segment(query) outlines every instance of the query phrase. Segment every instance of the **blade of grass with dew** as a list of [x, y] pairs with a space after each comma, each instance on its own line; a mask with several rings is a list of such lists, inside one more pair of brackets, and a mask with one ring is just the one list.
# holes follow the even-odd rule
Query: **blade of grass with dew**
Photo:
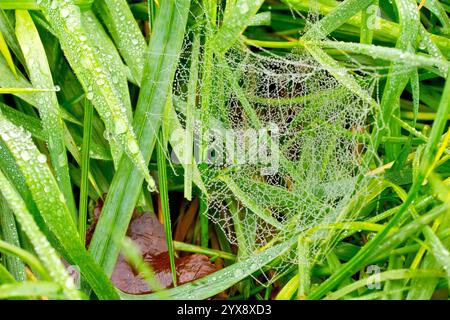
[[181, 285], [175, 288], [166, 290], [160, 292], [147, 295], [135, 295], [121, 294], [121, 297], [126, 300], [140, 300], [167, 299], [180, 300], [178, 299], [200, 300], [209, 298], [229, 288], [262, 268], [276, 258], [286, 253], [297, 242], [297, 238], [293, 238], [272, 247], [251, 257], [245, 261], [239, 262], [193, 282]]
[[[392, 65], [386, 80], [386, 85], [381, 102], [381, 113], [377, 121], [378, 128], [384, 128], [384, 130], [376, 130], [374, 140], [374, 148], [378, 147], [380, 136], [387, 130], [390, 136], [401, 136], [400, 127], [397, 123], [390, 121], [392, 114], [399, 116], [400, 109], [399, 102], [400, 97], [406, 86], [410, 78], [411, 72], [406, 72], [404, 63]], [[419, 28], [420, 20], [417, 6], [414, 0], [406, 1], [395, 1], [399, 16], [400, 34], [396, 44], [396, 48], [406, 51], [415, 51], [414, 47], [419, 35]], [[400, 152], [400, 145], [388, 144], [385, 147], [388, 161], [396, 159]]]
[[[20, 241], [16, 223], [13, 212], [11, 210], [2, 195], [0, 195], [0, 229], [4, 240], [12, 245], [16, 246], [20, 246]], [[5, 264], [9, 272], [14, 276], [15, 280], [20, 281], [24, 281], [26, 277], [25, 272], [25, 267], [22, 261], [18, 257], [10, 256], [5, 256]]]
[[[317, 40], [325, 38], [327, 36], [342, 25], [353, 16], [369, 6], [374, 0], [346, 0], [342, 2], [318, 22], [311, 27], [303, 36], [302, 39], [307, 40]], [[286, 2], [289, 6], [296, 7], [296, 2], [301, 2], [301, 0], [283, 0], [283, 2]]]
[[2, 186], [2, 194], [6, 199], [11, 208], [14, 212], [18, 221], [32, 243], [36, 252], [45, 266], [49, 274], [54, 281], [60, 285], [68, 299], [82, 299], [74, 283], [57, 254], [37, 225], [34, 221], [25, 204], [20, 196], [4, 175], [0, 171], [0, 182]]
[[[211, 104], [213, 79], [213, 75], [212, 73], [214, 60], [213, 43], [213, 38], [217, 28], [216, 24], [217, 16], [217, 0], [211, 1], [203, 1], [205, 18], [205, 44], [203, 52], [202, 66], [201, 70], [202, 78], [202, 84], [200, 92], [200, 121], [201, 125], [200, 134], [200, 145], [199, 147], [200, 163], [203, 163], [206, 150], [207, 138], [207, 132], [209, 129], [209, 120], [211, 112]], [[227, 2], [227, 7], [231, 3]], [[191, 108], [192, 112], [195, 108]]]
[[311, 283], [311, 269], [309, 253], [310, 251], [310, 246], [309, 239], [299, 236], [298, 239], [297, 249], [298, 255], [298, 276], [299, 274], [298, 283], [298, 290], [297, 297], [300, 301], [309, 295]]
[[132, 14], [128, 4], [125, 0], [102, 0], [94, 2], [94, 10], [98, 12], [108, 29], [127, 65], [130, 69], [133, 77], [136, 81], [138, 85], [141, 83], [142, 78], [145, 55], [147, 49], [147, 45], [144, 37], [140, 30], [138, 25]]
[[252, 19], [256, 14], [265, 0], [237, 0], [235, 4], [231, 8], [229, 14], [225, 16], [226, 18], [221, 27], [211, 40], [211, 45], [217, 53], [223, 54], [229, 50], [234, 44], [240, 35], [251, 22]]
[[126, 67], [123, 63], [120, 55], [117, 49], [100, 22], [92, 11], [88, 11], [82, 12], [81, 17], [82, 23], [87, 33], [90, 35], [90, 39], [102, 50], [98, 50], [98, 56], [105, 61], [108, 61], [109, 65], [108, 69], [111, 73], [111, 78], [123, 103], [130, 121], [132, 121], [132, 111], [129, 91], [127, 79], [127, 74]]
[[375, 109], [378, 109], [379, 107], [376, 101], [372, 98], [368, 92], [361, 87], [353, 76], [348, 73], [347, 69], [339, 65], [339, 63], [331, 57], [329, 55], [316, 45], [312, 43], [304, 42], [304, 46], [316, 61], [318, 62], [344, 86], [352, 92], [370, 105]]
[[[134, 125], [145, 160], [148, 162], [153, 152], [164, 108], [173, 79], [185, 31], [190, 4], [189, 0], [176, 1], [171, 0], [162, 2], [157, 16], [149, 47], [149, 51], [144, 69], [144, 74], [134, 120]], [[112, 183], [90, 245], [89, 251], [96, 261], [100, 264], [107, 275], [111, 275], [119, 253], [121, 241], [124, 237], [142, 186], [143, 178], [141, 172], [134, 167], [126, 158], [122, 158]]]
[[161, 210], [163, 215], [163, 222], [166, 238], [168, 250], [170, 265], [172, 276], [173, 285], [177, 287], [177, 280], [174, 251], [172, 233], [172, 227], [170, 215], [169, 200], [168, 188], [166, 162], [166, 155], [167, 145], [163, 142], [167, 140], [163, 136], [163, 128], [160, 129], [159, 140], [156, 147], [157, 155], [158, 174], [159, 192], [161, 206]]
[[47, 228], [50, 232], [52, 237], [48, 240], [53, 240], [53, 245], [62, 252], [69, 261], [77, 265], [80, 269], [82, 273], [94, 290], [99, 298], [108, 299], [112, 299], [117, 298], [117, 294], [106, 276], [85, 250], [84, 245], [80, 241], [74, 222], [67, 207], [62, 194], [59, 190], [55, 179], [46, 163], [46, 159], [44, 155], [39, 152], [31, 140], [31, 135], [22, 129], [15, 126], [0, 115], [0, 130], [2, 140], [14, 158], [16, 164], [24, 178], [34, 201]]
[[190, 201], [192, 198], [193, 162], [194, 161], [193, 154], [193, 141], [195, 120], [194, 111], [197, 98], [197, 89], [199, 70], [200, 38], [198, 34], [195, 34], [192, 46], [188, 86], [187, 106], [186, 104], [187, 112], [185, 136], [184, 155], [182, 161], [185, 165], [184, 184], [184, 197]]
[[[64, 136], [63, 123], [60, 114], [58, 101], [55, 92], [37, 94], [37, 107], [41, 116], [43, 129], [48, 138], [48, 146], [51, 159], [59, 187], [65, 199], [74, 221], [77, 221], [77, 211], [71, 185]], [[52, 77], [44, 49], [37, 30], [28, 12], [21, 10], [16, 10], [16, 35], [23, 52], [30, 75], [33, 86], [39, 88], [50, 88], [54, 86]]]
[[83, 25], [80, 9], [72, 1], [50, 0], [42, 0], [39, 5], [57, 36], [63, 50], [85, 91], [88, 99], [92, 99], [94, 105], [106, 125], [107, 131], [139, 170], [149, 184], [154, 185], [154, 181], [149, 173], [133, 129], [127, 115], [127, 109], [126, 102], [121, 98], [129, 93], [120, 93], [120, 87], [116, 86], [113, 73], [117, 70], [108, 70], [112, 59], [107, 59], [95, 49], [92, 36]]
[[438, 70], [432, 70], [440, 74], [445, 76], [449, 67], [449, 64], [447, 60], [429, 56], [419, 55], [396, 48], [383, 47], [375, 45], [361, 44], [339, 41], [322, 41], [314, 43], [323, 48], [333, 48], [357, 54], [362, 54], [370, 56], [374, 58], [386, 60], [395, 63], [401, 63], [405, 64], [409, 67], [422, 68], [438, 68]]
[[86, 228], [88, 205], [89, 170], [90, 162], [90, 150], [92, 127], [93, 107], [90, 101], [86, 101], [85, 106], [85, 111], [83, 138], [82, 150], [81, 171], [82, 169], [81, 176], [80, 197], [79, 204], [78, 229], [80, 238], [82, 243], [86, 243]]

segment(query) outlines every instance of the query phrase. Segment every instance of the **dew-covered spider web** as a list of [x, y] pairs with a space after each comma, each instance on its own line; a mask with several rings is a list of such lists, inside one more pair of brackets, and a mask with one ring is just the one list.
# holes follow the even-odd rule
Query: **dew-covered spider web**
[[[273, 53], [260, 48], [250, 48], [238, 44], [223, 57], [214, 57], [211, 72], [211, 84], [205, 83], [204, 62], [200, 59], [200, 77], [197, 90], [194, 131], [197, 163], [207, 190], [208, 217], [226, 236], [229, 242], [238, 246], [240, 258], [244, 259], [265, 248], [303, 233], [312, 239], [311, 254], [320, 260], [331, 246], [330, 229], [317, 227], [354, 219], [358, 208], [348, 210], [351, 200], [364, 184], [360, 175], [368, 170], [363, 164], [362, 156], [367, 147], [365, 140], [370, 124], [368, 120], [371, 111], [368, 103], [345, 87], [305, 51], [298, 49], [288, 53]], [[180, 101], [188, 101], [186, 86], [189, 78], [190, 41], [186, 42], [173, 90]], [[376, 73], [358, 69], [357, 63], [348, 67], [362, 88], [372, 95], [376, 82]], [[178, 107], [179, 120], [184, 126], [186, 122], [185, 107]], [[295, 252], [283, 258], [284, 262], [298, 262]], [[208, 107], [202, 110], [205, 92], [209, 94]], [[321, 231], [311, 233], [314, 227]]]

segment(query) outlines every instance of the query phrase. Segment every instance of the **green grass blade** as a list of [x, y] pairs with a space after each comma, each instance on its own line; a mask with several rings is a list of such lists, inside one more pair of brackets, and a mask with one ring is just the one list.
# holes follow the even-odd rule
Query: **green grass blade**
[[[386, 128], [389, 132], [389, 136], [400, 136], [400, 126], [394, 122], [390, 121], [392, 114], [399, 115], [399, 99], [409, 80], [411, 72], [405, 72], [405, 66], [402, 62], [398, 64], [393, 64], [388, 75], [387, 82], [381, 103], [381, 114], [377, 122], [378, 128]], [[399, 13], [400, 27], [400, 33], [396, 48], [406, 51], [414, 51], [414, 47], [419, 35], [419, 13], [416, 4], [414, 0], [406, 1], [395, 1]], [[390, 144], [386, 146], [387, 161], [392, 161], [397, 158], [400, 152], [400, 145]], [[379, 135], [383, 135], [383, 130], [378, 130], [374, 139], [374, 147], [377, 148], [379, 141]]]
[[130, 69], [133, 77], [139, 85], [141, 82], [142, 78], [145, 55], [147, 49], [147, 45], [138, 25], [135, 20], [128, 5], [127, 1], [123, 0], [102, 0], [94, 2], [94, 9], [98, 12], [105, 23], [126, 63]]
[[45, 268], [39, 260], [32, 254], [25, 250], [21, 248], [0, 240], [0, 252], [11, 256], [15, 256], [25, 263], [34, 270], [38, 272], [41, 278], [47, 280], [52, 280]]
[[188, 85], [187, 111], [186, 126], [185, 137], [184, 156], [182, 160], [185, 166], [184, 183], [184, 195], [187, 200], [192, 200], [192, 186], [194, 158], [193, 157], [193, 140], [195, 120], [194, 113], [197, 97], [197, 89], [199, 68], [200, 38], [197, 33], [194, 37], [194, 41], [192, 46], [191, 61]]
[[[15, 219], [13, 213], [6, 202], [6, 201], [0, 194], [0, 229], [4, 240], [12, 245], [16, 246], [20, 246], [20, 241]], [[11, 273], [17, 281], [24, 281], [26, 277], [25, 272], [25, 267], [22, 261], [17, 257], [9, 256], [5, 256], [5, 264], [7, 268]]]
[[[48, 139], [48, 146], [51, 160], [56, 176], [58, 184], [74, 220], [77, 221], [77, 211], [73, 195], [69, 173], [68, 163], [64, 139], [64, 134], [63, 123], [60, 114], [58, 101], [55, 93], [41, 93], [37, 98], [37, 105], [42, 121], [43, 129]], [[16, 34], [27, 64], [33, 86], [39, 88], [46, 88], [53, 87], [53, 80], [44, 49], [37, 30], [28, 12], [26, 11], [16, 10]]]
[[36, 282], [32, 281], [21, 282], [23, 283], [6, 284], [0, 285], [0, 299], [13, 299], [27, 297], [34, 298], [38, 297], [43, 296], [54, 298], [63, 298], [61, 288], [58, 284], [51, 282], [46, 282], [40, 281]]
[[[346, 22], [349, 19], [356, 14], [369, 6], [374, 0], [345, 0], [336, 7], [328, 14], [318, 22], [311, 27], [302, 37], [304, 40], [323, 39]], [[283, 0], [286, 4], [295, 8], [296, 6], [296, 2], [303, 2], [300, 0]]]
[[251, 22], [253, 18], [265, 0], [237, 0], [234, 6], [230, 10], [217, 34], [211, 39], [211, 45], [217, 52], [222, 54], [229, 50], [234, 44], [240, 35]]
[[15, 278], [13, 277], [3, 265], [4, 264], [0, 264], [0, 284], [12, 283], [16, 282]]
[[88, 205], [88, 196], [90, 161], [90, 150], [92, 127], [93, 108], [92, 104], [88, 101], [86, 101], [85, 108], [85, 117], [84, 122], [83, 141], [82, 148], [81, 175], [80, 198], [78, 224], [79, 235], [82, 243], [86, 243], [86, 228]]
[[174, 286], [177, 286], [177, 279], [175, 263], [175, 259], [173, 243], [172, 232], [172, 227], [170, 215], [169, 201], [168, 188], [167, 176], [166, 151], [166, 144], [163, 144], [165, 140], [163, 136], [164, 134], [162, 128], [161, 128], [159, 136], [159, 140], [156, 147], [157, 151], [158, 178], [159, 186], [159, 195], [161, 199], [161, 209], [164, 223], [164, 227], [168, 249], [170, 264], [172, 275], [172, 279]]
[[450, 20], [445, 9], [441, 3], [437, 0], [427, 0], [425, 3], [425, 7], [429, 10], [438, 18], [442, 25], [442, 29], [443, 33], [447, 35], [450, 34]]

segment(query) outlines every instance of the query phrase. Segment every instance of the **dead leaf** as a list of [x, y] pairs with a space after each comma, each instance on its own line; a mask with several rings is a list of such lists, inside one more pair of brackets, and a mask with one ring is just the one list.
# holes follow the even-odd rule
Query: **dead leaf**
[[[163, 288], [168, 288], [173, 286], [170, 262], [164, 229], [162, 225], [155, 216], [149, 213], [139, 214], [135, 212], [128, 228], [127, 235], [139, 248], [143, 258], [152, 268], [158, 280]], [[180, 285], [200, 278], [217, 271], [216, 266], [210, 262], [206, 255], [196, 254], [191, 254], [176, 259], [177, 284]], [[116, 287], [124, 292], [132, 294], [143, 294], [153, 292], [147, 283], [133, 268], [125, 259], [121, 254], [117, 262], [111, 278], [113, 283]], [[97, 204], [96, 210], [101, 211], [102, 204]]]

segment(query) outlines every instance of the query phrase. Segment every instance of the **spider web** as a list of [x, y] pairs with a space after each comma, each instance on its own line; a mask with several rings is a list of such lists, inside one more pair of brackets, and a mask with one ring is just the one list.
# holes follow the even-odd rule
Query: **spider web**
[[[206, 158], [196, 159], [208, 192], [208, 218], [223, 231], [230, 243], [238, 246], [240, 260], [249, 257], [266, 246], [305, 233], [317, 226], [352, 220], [356, 212], [345, 211], [356, 191], [360, 191], [363, 184], [360, 174], [367, 171], [361, 158], [367, 146], [363, 137], [369, 125], [370, 105], [346, 88], [307, 53], [300, 50], [275, 54], [260, 48], [253, 50], [238, 44], [221, 59], [216, 58], [212, 66], [211, 92], [207, 117], [201, 114], [200, 106], [196, 110], [194, 133], [197, 145], [207, 140]], [[175, 80], [174, 93], [182, 100], [187, 101], [186, 83], [189, 77], [189, 60], [191, 44], [188, 36]], [[323, 242], [330, 237], [330, 230], [312, 234], [311, 256], [323, 256], [331, 247], [332, 241]], [[375, 87], [377, 74], [365, 69], [359, 72], [359, 65], [349, 66], [361, 87], [371, 93]], [[281, 259], [286, 262], [299, 262], [295, 251]], [[205, 81], [199, 80], [197, 101], [200, 105], [202, 100], [201, 94]], [[186, 115], [179, 111], [179, 121], [185, 125]], [[200, 120], [208, 118], [207, 129]], [[232, 145], [227, 145], [226, 140], [231, 137]], [[200, 71], [204, 67], [200, 59]], [[266, 134], [260, 135], [262, 129]]]

